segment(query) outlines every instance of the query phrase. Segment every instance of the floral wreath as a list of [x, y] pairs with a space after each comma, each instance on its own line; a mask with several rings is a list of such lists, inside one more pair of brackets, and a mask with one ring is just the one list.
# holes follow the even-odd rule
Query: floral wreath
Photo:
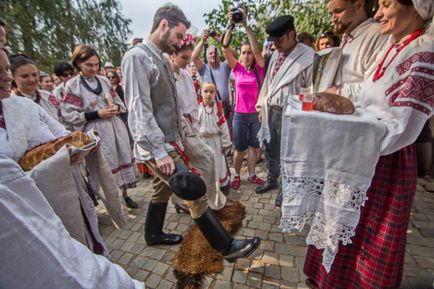
[[190, 45], [194, 45], [195, 41], [195, 37], [191, 34], [187, 33], [186, 34], [183, 40], [183, 45], [186, 46]]

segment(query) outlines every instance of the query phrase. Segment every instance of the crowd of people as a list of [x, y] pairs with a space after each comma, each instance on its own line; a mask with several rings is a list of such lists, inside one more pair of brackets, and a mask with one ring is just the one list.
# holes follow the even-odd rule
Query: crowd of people
[[[433, 105], [434, 50], [432, 21], [434, 12], [434, 1], [412, 0], [379, 0], [379, 9], [374, 11], [374, 0], [328, 0], [327, 6], [335, 30], [324, 32], [316, 38], [306, 32], [296, 32], [294, 16], [280, 15], [266, 27], [267, 41], [261, 46], [249, 25], [249, 14], [244, 5], [227, 13], [227, 31], [222, 34], [205, 30], [197, 38], [187, 32], [191, 24], [179, 7], [168, 3], [156, 11], [150, 33], [146, 39], [135, 38], [117, 68], [109, 61], [103, 65], [96, 49], [86, 43], [75, 47], [70, 60], [56, 64], [52, 73], [39, 71], [37, 64], [24, 53], [13, 54], [6, 49], [5, 23], [0, 21], [0, 192], [0, 210], [8, 222], [2, 222], [2, 232], [0, 242], [4, 247], [20, 241], [32, 244], [17, 252], [10, 251], [11, 266], [0, 270], [0, 283], [17, 288], [47, 288], [47, 283], [59, 288], [134, 288], [143, 288], [143, 283], [131, 279], [126, 272], [100, 255], [109, 255], [99, 231], [95, 206], [102, 198], [116, 227], [127, 222], [124, 205], [133, 210], [140, 206], [128, 196], [127, 189], [137, 186], [139, 171], [152, 175], [153, 187], [144, 225], [144, 237], [148, 246], [180, 244], [182, 235], [163, 232], [167, 208], [171, 200], [177, 212], [189, 214], [209, 244], [229, 262], [247, 257], [259, 247], [261, 240], [257, 237], [241, 240], [233, 238], [221, 224], [214, 211], [234, 204], [229, 191], [241, 189], [242, 181], [241, 171], [245, 158], [248, 172], [246, 180], [256, 185], [255, 194], [262, 195], [274, 189], [280, 190], [275, 205], [283, 208], [282, 224], [299, 216], [291, 214], [308, 205], [308, 200], [295, 204], [289, 193], [301, 180], [305, 182], [309, 175], [291, 176], [290, 181], [281, 177], [284, 166], [282, 159], [285, 115], [291, 115], [292, 103], [303, 89], [312, 87], [315, 52], [336, 47], [341, 55], [336, 81], [325, 91], [350, 99], [356, 107], [372, 115], [382, 129], [375, 169], [361, 209], [360, 217], [350, 245], [341, 241], [335, 257], [325, 265], [323, 249], [310, 244], [304, 268], [309, 288], [398, 288], [402, 279], [406, 235], [417, 179], [417, 164], [422, 175], [430, 175], [431, 137], [429, 123]], [[26, 176], [16, 164], [28, 150], [76, 131], [88, 133], [94, 145], [86, 151], [68, 147], [61, 149]], [[238, 47], [233, 46], [232, 34], [235, 29], [244, 29], [246, 41]], [[264, 181], [256, 175], [256, 167], [263, 154], [267, 176]], [[33, 273], [27, 276], [17, 277], [24, 267]], [[302, 222], [312, 222], [314, 217], [305, 215]], [[45, 271], [31, 264], [47, 264]], [[30, 223], [42, 230], [28, 230]], [[312, 147], [314, 143], [300, 143], [299, 146]], [[374, 156], [367, 155], [366, 162], [371, 162]], [[324, 128], [323, 133], [335, 133]]]

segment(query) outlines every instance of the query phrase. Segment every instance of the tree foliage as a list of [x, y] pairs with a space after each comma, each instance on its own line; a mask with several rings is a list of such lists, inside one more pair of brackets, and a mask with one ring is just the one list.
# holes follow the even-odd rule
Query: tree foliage
[[[235, 2], [231, 0], [222, 0], [218, 8], [213, 10], [208, 13], [204, 14], [205, 20], [209, 28], [225, 32], [227, 24], [227, 11], [231, 8], [241, 3], [247, 7], [248, 13], [249, 25], [254, 32], [257, 38], [259, 43], [263, 43], [266, 38], [265, 28], [272, 20], [278, 16], [288, 14], [294, 16], [295, 20], [295, 24], [297, 32], [309, 32], [316, 38], [320, 33], [331, 29], [332, 25], [330, 17], [327, 11], [327, 0], [246, 0], [239, 2]], [[245, 33], [241, 28], [234, 32], [232, 47], [238, 47], [241, 42], [248, 40]]]
[[119, 0], [0, 0], [1, 16], [6, 24], [8, 44], [12, 53], [21, 52], [25, 53], [35, 60], [40, 69], [50, 71], [56, 62], [69, 60], [72, 51], [77, 44], [86, 44], [95, 45], [103, 60], [109, 60], [115, 63], [119, 63], [126, 46], [127, 39], [131, 33], [129, 26], [131, 20], [126, 18], [120, 13], [121, 9]]

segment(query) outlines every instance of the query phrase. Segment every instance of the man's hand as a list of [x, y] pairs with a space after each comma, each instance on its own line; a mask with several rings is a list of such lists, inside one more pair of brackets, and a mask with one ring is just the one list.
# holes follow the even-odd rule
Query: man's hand
[[323, 92], [325, 92], [335, 94], [337, 94], [337, 87], [335, 86], [331, 86], [333, 87], [330, 87]]
[[160, 171], [164, 174], [168, 176], [172, 175], [174, 173], [175, 169], [175, 164], [173, 159], [168, 155], [162, 158], [163, 159], [156, 160], [156, 163]]
[[203, 43], [206, 43], [209, 37], [209, 32], [208, 30], [204, 30], [202, 33], [201, 39]]

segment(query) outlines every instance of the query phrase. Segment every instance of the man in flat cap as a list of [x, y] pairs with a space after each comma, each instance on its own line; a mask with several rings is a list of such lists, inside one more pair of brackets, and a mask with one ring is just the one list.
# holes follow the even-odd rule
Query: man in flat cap
[[[271, 57], [270, 62], [259, 97], [256, 107], [259, 113], [261, 124], [261, 128], [258, 134], [259, 140], [265, 144], [265, 148], [266, 166], [268, 174], [266, 184], [256, 187], [256, 193], [261, 194], [278, 187], [278, 179], [280, 175], [280, 147], [282, 116], [282, 111], [286, 108], [288, 96], [292, 94], [299, 94], [301, 87], [309, 87], [311, 84], [312, 67], [314, 52], [312, 48], [301, 43], [297, 43], [293, 17], [289, 15], [285, 15], [277, 18], [267, 26], [266, 31], [269, 35], [268, 39], [274, 42], [276, 50]], [[276, 205], [279, 206], [281, 201], [277, 200]]]

